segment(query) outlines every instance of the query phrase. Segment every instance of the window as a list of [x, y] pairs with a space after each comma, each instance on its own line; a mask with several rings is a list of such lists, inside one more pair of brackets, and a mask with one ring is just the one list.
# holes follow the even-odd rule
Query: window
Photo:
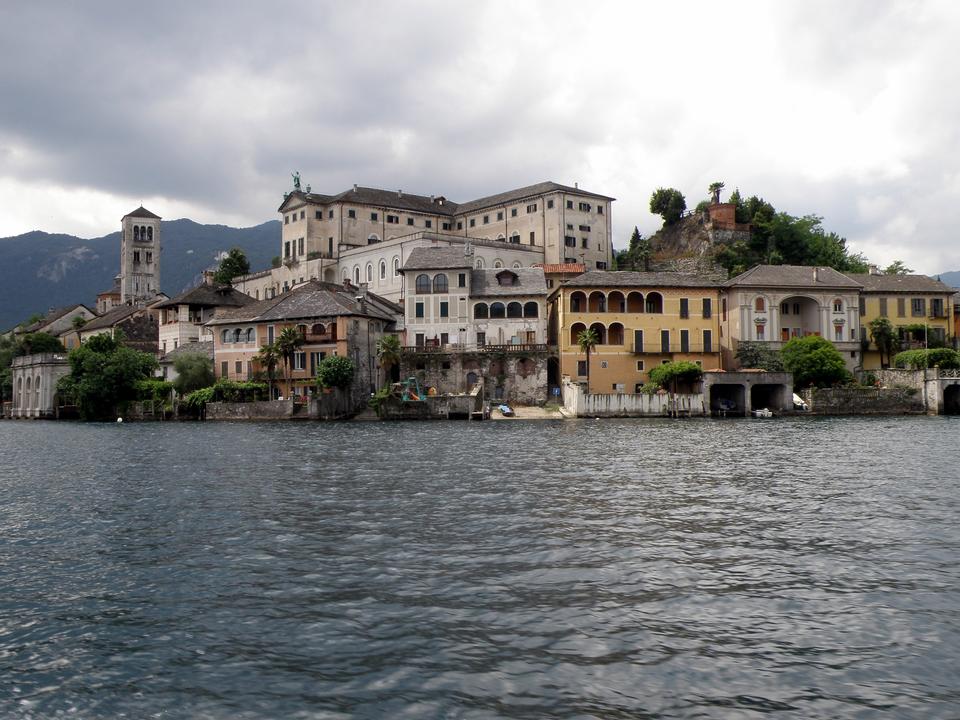
[[723, 298], [721, 301], [721, 310], [722, 320], [725, 321], [727, 320], [727, 299]]
[[221, 361], [221, 376], [224, 377], [228, 377], [228, 361]]
[[304, 370], [306, 367], [306, 352], [302, 351], [294, 352], [294, 365], [293, 370]]
[[[833, 313], [843, 313], [843, 304], [842, 299], [838, 298], [833, 300]], [[863, 314], [863, 312], [860, 313]]]
[[291, 251], [290, 242], [290, 241], [285, 241], [284, 246], [284, 257], [289, 259]]
[[500, 318], [505, 318], [506, 314], [506, 308], [504, 304], [500, 302], [494, 302], [490, 307], [490, 317], [495, 319]]
[[463, 228], [463, 223], [462, 221], [458, 221], [457, 224], [457, 230], [462, 230]]
[[577, 372], [578, 376], [583, 377], [587, 375], [587, 365], [586, 361], [577, 361]]
[[[440, 344], [445, 345], [449, 344], [449, 337], [448, 333], [440, 333]], [[449, 369], [449, 363], [447, 363], [447, 367], [444, 369]]]
[[843, 341], [843, 325], [835, 325], [834, 328], [835, 341]]
[[425, 274], [421, 274], [416, 277], [416, 294], [425, 294], [430, 292], [431, 288], [431, 284], [429, 276]]
[[905, 298], [897, 298], [897, 317], [905, 317]]
[[442, 230], [447, 231], [451, 230], [451, 224], [448, 222], [443, 222], [441, 225]]
[[484, 303], [477, 303], [474, 307], [474, 313], [473, 315], [474, 319], [487, 319], [489, 315], [488, 314], [488, 306]]
[[466, 274], [464, 273], [459, 273], [458, 276], [458, 287], [462, 288], [466, 287]]
[[329, 209], [331, 210], [328, 210], [328, 217], [329, 219], [333, 219], [334, 215], [334, 213], [333, 209]]
[[707, 319], [712, 317], [712, 302], [711, 298], [703, 298], [702, 303], [702, 317]]
[[567, 200], [566, 203], [566, 208], [569, 209], [573, 209], [574, 205], [573, 201], [571, 200]]
[[[425, 221], [425, 227], [428, 229], [432, 228], [432, 220], [428, 219], [426, 220]], [[412, 218], [409, 224], [413, 225]]]
[[[866, 298], [862, 297], [859, 297], [858, 308], [859, 314], [862, 318], [866, 313]], [[834, 311], [837, 312], [835, 304]]]
[[446, 275], [441, 273], [434, 276], [433, 281], [433, 293], [444, 293], [448, 292], [448, 279]]
[[636, 370], [639, 372], [643, 372], [645, 369], [644, 360], [637, 360], [636, 363]]
[[298, 239], [298, 255], [303, 255], [304, 253], [304, 238], [302, 237]]
[[536, 232], [532, 231], [529, 234], [529, 244], [534, 246], [535, 242], [535, 233]]
[[634, 352], [643, 352], [643, 330], [634, 330]]
[[759, 342], [765, 340], [765, 325], [761, 324], [757, 324], [755, 327], [756, 333], [756, 338]]
[[386, 276], [386, 264], [384, 260], [381, 260], [379, 266], [379, 279], [384, 280]]
[[577, 208], [581, 211], [588, 212], [592, 209], [590, 203], [580, 202]]
[[798, 315], [798, 317], [801, 313], [801, 308], [800, 303], [793, 303], [792, 307], [793, 313], [794, 315]]
[[713, 352], [712, 347], [712, 330], [703, 330], [703, 353], [709, 353]]
[[581, 247], [585, 249], [588, 248], [588, 238], [581, 238]]
[[[939, 298], [934, 298], [930, 300], [930, 315], [937, 318], [945, 317], [943, 306], [943, 299]], [[149, 261], [149, 252], [148, 254], [148, 263]]]
[[579, 225], [579, 230], [582, 232], [590, 232], [591, 230], [591, 226], [587, 225]]
[[511, 217], [517, 217], [518, 211], [518, 209], [516, 208], [511, 208]]
[[503, 211], [498, 211], [496, 217], [497, 221], [501, 221], [504, 219], [504, 215]]
[[389, 224], [398, 224], [399, 222], [399, 217], [395, 215], [391, 215], [389, 214], [387, 215], [386, 216], [386, 222]]
[[374, 212], [370, 212], [370, 220], [373, 221], [377, 221], [378, 219], [378, 213]]
[[529, 301], [524, 304], [523, 309], [523, 316], [527, 318], [535, 318], [539, 316], [539, 304], [535, 301]]
[[760, 313], [766, 312], [766, 305], [764, 297], [758, 297], [755, 299], [754, 308], [755, 312]]
[[604, 211], [604, 209], [602, 204], [598, 204], [596, 210], [598, 214], [602, 215]]
[[688, 298], [680, 298], [680, 306], [679, 315], [681, 319], [689, 319], [689, 302]]
[[661, 353], [670, 353], [670, 330], [661, 330]]
[[689, 330], [685, 329], [680, 329], [680, 351], [683, 353], [690, 353]]
[[440, 304], [439, 313], [440, 317], [445, 318], [449, 318], [449, 303], [446, 301], [441, 301]]
[[549, 210], [550, 209], [554, 208], [554, 199], [549, 199], [551, 200], [547, 200], [546, 206]]
[[478, 346], [486, 346], [486, 339], [485, 332], [477, 332], [476, 337], [476, 342]]
[[302, 210], [300, 212], [300, 218], [301, 220], [305, 219], [305, 212], [306, 211]]
[[489, 224], [489, 215], [484, 215], [483, 218], [483, 224]]
[[272, 325], [268, 327], [268, 343], [273, 343], [275, 339], [275, 329]]
[[138, 251], [134, 251], [133, 254], [133, 259], [134, 263], [139, 263], [140, 261], [140, 252]]
[[417, 302], [415, 305], [415, 318], [424, 318], [424, 302]]
[[321, 220], [322, 218], [322, 212], [318, 210], [316, 211], [315, 212], [315, 219], [317, 220]]
[[926, 315], [926, 300], [923, 298], [911, 298], [911, 315], [914, 317], [922, 317]]
[[529, 214], [537, 211], [537, 204], [535, 203], [526, 206], [526, 212]]
[[471, 228], [476, 226], [475, 225], [476, 221], [475, 218], [471, 218], [469, 221], [469, 225]]
[[373, 271], [372, 264], [368, 263], [366, 266], [365, 271], [366, 282], [368, 283], [372, 282], [373, 278]]
[[[410, 226], [414, 226], [415, 222], [414, 218], [410, 217], [408, 218], [407, 219], [407, 225]], [[429, 227], [429, 221], [427, 221], [427, 227]]]
[[781, 303], [781, 309], [780, 307], [781, 315], [789, 315], [789, 303], [783, 302], [785, 303]]
[[594, 264], [596, 265], [596, 269], [601, 270], [606, 270], [607, 268], [607, 263], [604, 261], [598, 261]]
[[395, 257], [393, 261], [393, 273], [395, 277], [400, 276], [400, 262], [398, 257]]
[[879, 299], [879, 315], [884, 317], [888, 316], [887, 298], [884, 297]]
[[[286, 216], [285, 214], [284, 223], [285, 225], [289, 224], [289, 216]], [[137, 239], [136, 236], [135, 239]], [[136, 231], [136, 228], [135, 229]]]
[[576, 247], [576, 238], [571, 236], [565, 236], [564, 240], [565, 246], [570, 247]]
[[235, 361], [235, 365], [234, 370], [236, 375], [241, 375], [243, 370], [243, 365], [242, 361]]
[[356, 217], [356, 213], [355, 209], [348, 209], [348, 218], [353, 219], [357, 218]]

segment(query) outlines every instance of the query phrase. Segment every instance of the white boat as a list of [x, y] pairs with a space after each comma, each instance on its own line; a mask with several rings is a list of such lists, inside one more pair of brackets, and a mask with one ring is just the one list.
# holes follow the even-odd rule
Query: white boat
[[767, 408], [762, 408], [751, 411], [754, 417], [761, 417], [766, 418], [773, 417], [773, 412]]

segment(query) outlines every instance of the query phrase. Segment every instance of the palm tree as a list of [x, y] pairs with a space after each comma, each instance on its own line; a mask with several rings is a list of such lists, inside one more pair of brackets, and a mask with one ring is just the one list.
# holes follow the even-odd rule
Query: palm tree
[[292, 389], [290, 379], [290, 371], [293, 365], [293, 357], [299, 348], [304, 344], [305, 338], [297, 328], [293, 326], [288, 326], [281, 331], [275, 342], [276, 348], [283, 362], [284, 370], [284, 377], [287, 384], [287, 395], [292, 394]]
[[577, 338], [577, 342], [580, 350], [586, 354], [587, 386], [587, 392], [590, 393], [590, 354], [597, 344], [599, 339], [597, 333], [591, 328], [587, 328], [580, 332]]
[[717, 181], [710, 184], [708, 190], [711, 196], [713, 203], [720, 203], [720, 191], [725, 188], [725, 183], [721, 181]]
[[262, 346], [256, 358], [261, 367], [266, 371], [268, 383], [269, 399], [273, 400], [273, 383], [275, 379], [276, 366], [280, 362], [281, 358], [280, 353], [275, 343], [269, 343]]
[[396, 335], [384, 335], [377, 341], [376, 346], [377, 357], [381, 365], [385, 370], [395, 366], [399, 366], [401, 357], [401, 347], [399, 339]]

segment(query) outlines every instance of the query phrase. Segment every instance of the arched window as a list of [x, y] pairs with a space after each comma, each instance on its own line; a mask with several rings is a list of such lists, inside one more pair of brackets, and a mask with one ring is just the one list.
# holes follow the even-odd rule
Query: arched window
[[647, 295], [646, 302], [646, 312], [653, 314], [663, 314], [663, 297], [657, 292], [652, 292]]
[[444, 293], [448, 292], [448, 279], [446, 274], [439, 273], [433, 277], [433, 293]]
[[580, 333], [587, 329], [584, 323], [575, 323], [571, 326], [570, 345], [573, 346], [578, 346], [579, 338]]
[[502, 268], [503, 264], [501, 260], [497, 259], [495, 259], [493, 267], [496, 269]]
[[326, 330], [325, 327], [322, 323], [317, 323], [312, 326], [311, 331], [311, 335], [324, 335]]
[[595, 291], [590, 294], [588, 304], [588, 312], [605, 312], [606, 308], [606, 297], [601, 291]]
[[248, 328], [246, 331], [246, 343], [250, 343], [255, 341], [255, 330], [252, 328]]
[[498, 234], [495, 240], [503, 242], [505, 241], [505, 237], [503, 233], [498, 233]]
[[835, 298], [833, 301], [833, 312], [838, 313], [843, 313], [843, 301], [839, 298]]
[[431, 284], [429, 276], [425, 274], [421, 274], [416, 277], [416, 294], [423, 294], [430, 293], [431, 289]]
[[360, 283], [360, 268], [357, 264], [354, 268], [354, 285], [359, 287]]
[[630, 292], [627, 298], [627, 313], [642, 313], [644, 309], [644, 298], [641, 292]]
[[307, 333], [307, 326], [304, 324], [297, 324], [296, 329], [301, 338], [305, 337]]
[[607, 312], [616, 313], [621, 313], [625, 311], [626, 304], [625, 303], [625, 299], [622, 293], [618, 291], [612, 291], [607, 299]]
[[506, 309], [503, 303], [499, 302], [493, 302], [490, 307], [490, 318], [504, 318], [506, 315]]
[[475, 269], [484, 269], [485, 265], [483, 258], [479, 257], [477, 257], [475, 263]]
[[381, 260], [379, 266], [379, 279], [384, 280], [386, 276], [386, 264], [385, 260]]
[[598, 345], [607, 345], [607, 332], [605, 326], [601, 323], [595, 323], [591, 325], [590, 329], [593, 330], [596, 335]]
[[570, 299], [570, 312], [586, 312], [587, 308], [587, 299], [585, 294], [581, 291], [572, 292]]
[[400, 276], [400, 261], [399, 257], [394, 257], [393, 262], [393, 273], [394, 277]]
[[473, 317], [476, 319], [486, 319], [489, 317], [489, 313], [487, 304], [483, 303], [478, 303], [474, 305], [474, 312]]
[[147, 236], [148, 242], [152, 242], [153, 238], [153, 228], [148, 226], [147, 231]]
[[228, 329], [224, 329], [221, 334], [221, 339], [223, 343], [229, 343], [230, 341], [230, 332]]
[[756, 297], [755, 300], [755, 306], [754, 310], [759, 313], [766, 311], [766, 306], [764, 297]]
[[368, 284], [372, 282], [373, 278], [373, 268], [371, 263], [367, 263], [365, 275], [366, 275], [366, 280]]
[[520, 244], [520, 235], [518, 232], [514, 232], [511, 236], [510, 238], [510, 242], [514, 244]]
[[524, 304], [523, 311], [523, 316], [526, 318], [535, 318], [539, 316], [539, 304], [535, 301], [529, 301]]
[[343, 274], [343, 282], [345, 283], [349, 281], [350, 274], [348, 269], [344, 269]]
[[242, 334], [241, 329], [237, 328], [233, 330], [233, 343], [237, 343], [241, 342], [241, 338]]
[[624, 329], [622, 324], [614, 322], [610, 326], [608, 332], [608, 344], [613, 345], [623, 345], [624, 341]]
[[523, 309], [521, 303], [517, 302], [510, 302], [507, 307], [507, 318], [522, 318], [523, 314]]
[[135, 241], [139, 241], [140, 237], [140, 230], [139, 226], [134, 226], [133, 231], [134, 242]]
[[380, 242], [380, 239], [378, 235], [374, 233], [373, 233], [368, 236], [368, 245], [370, 245], [375, 244]]
[[520, 262], [514, 262], [512, 265], [513, 269], [520, 269], [522, 266]]

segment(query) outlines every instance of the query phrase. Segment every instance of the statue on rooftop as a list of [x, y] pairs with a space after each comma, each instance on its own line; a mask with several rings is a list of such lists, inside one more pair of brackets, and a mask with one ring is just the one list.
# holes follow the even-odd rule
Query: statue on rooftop
[[295, 171], [292, 175], [294, 187], [295, 192], [301, 192], [301, 182], [300, 175], [299, 171]]

